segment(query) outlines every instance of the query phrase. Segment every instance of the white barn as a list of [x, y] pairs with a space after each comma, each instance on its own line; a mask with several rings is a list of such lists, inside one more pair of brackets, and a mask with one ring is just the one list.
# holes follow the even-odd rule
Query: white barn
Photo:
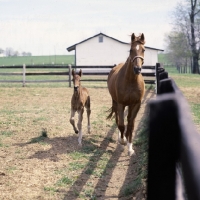
[[[77, 66], [108, 66], [125, 62], [129, 55], [130, 46], [130, 42], [128, 43], [123, 42], [111, 37], [101, 33], [98, 34], [93, 36], [69, 47], [67, 49], [69, 52], [75, 50], [75, 63], [73, 63]], [[155, 65], [158, 61], [158, 52], [164, 50], [149, 47], [145, 46], [145, 54], [144, 65]]]

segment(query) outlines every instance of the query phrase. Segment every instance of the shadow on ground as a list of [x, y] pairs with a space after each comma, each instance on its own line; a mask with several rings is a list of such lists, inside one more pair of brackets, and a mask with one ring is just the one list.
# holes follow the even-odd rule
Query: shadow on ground
[[[59, 161], [58, 155], [70, 153], [74, 151], [85, 151], [87, 147], [94, 150], [99, 148], [98, 154], [91, 156], [87, 164], [77, 179], [74, 183], [69, 189], [68, 191], [63, 190], [57, 192], [64, 193], [64, 200], [73, 200], [77, 199], [78, 194], [83, 188], [86, 184], [90, 177], [92, 173], [96, 169], [98, 161], [100, 161], [102, 156], [107, 150], [110, 144], [109, 138], [112, 138], [115, 133], [116, 127], [114, 123], [113, 125], [107, 133], [107, 134], [100, 144], [94, 139], [91, 142], [91, 139], [87, 137], [83, 138], [83, 148], [79, 149], [77, 146], [77, 135], [66, 137], [56, 137], [51, 139], [47, 137], [41, 141], [48, 144], [52, 146], [50, 149], [42, 151], [38, 151], [29, 157], [29, 159], [37, 158], [38, 159], [48, 159], [55, 162]], [[137, 149], [135, 149], [136, 155], [130, 157], [126, 156], [129, 161], [128, 167], [127, 171], [122, 172], [122, 176], [125, 176], [125, 180], [123, 184], [120, 189], [120, 192], [115, 195], [109, 196], [106, 195], [106, 191], [109, 183], [113, 175], [113, 172], [117, 164], [120, 162], [119, 159], [122, 155], [120, 144], [116, 148], [109, 151], [111, 155], [110, 160], [109, 159], [105, 168], [106, 172], [102, 173], [106, 175], [101, 178], [98, 178], [96, 186], [95, 185], [93, 196], [99, 200], [110, 199], [121, 199], [119, 200], [133, 199], [133, 194], [125, 197], [124, 194], [124, 189], [135, 177], [135, 170], [137, 163]], [[154, 94], [151, 89], [146, 91], [142, 104], [146, 104], [148, 100], [152, 98]], [[143, 125], [143, 119], [148, 113], [148, 109], [146, 105], [145, 106], [144, 112], [137, 129], [136, 130], [136, 137], [138, 131]], [[32, 144], [29, 142], [25, 143], [14, 144], [21, 147]], [[90, 167], [90, 173], [86, 174], [85, 172], [88, 167]], [[91, 161], [96, 161], [92, 164], [91, 166]], [[112, 162], [112, 167], [109, 166]], [[152, 95], [149, 93], [152, 92]]]

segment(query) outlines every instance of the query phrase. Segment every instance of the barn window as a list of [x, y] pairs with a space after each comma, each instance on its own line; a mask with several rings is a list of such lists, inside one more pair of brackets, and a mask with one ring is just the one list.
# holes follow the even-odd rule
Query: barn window
[[103, 41], [103, 36], [99, 36], [99, 43], [102, 43]]

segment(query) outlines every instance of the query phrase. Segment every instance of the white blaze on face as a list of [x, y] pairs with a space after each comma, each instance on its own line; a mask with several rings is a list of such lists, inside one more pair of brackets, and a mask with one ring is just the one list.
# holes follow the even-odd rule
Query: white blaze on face
[[136, 50], [139, 50], [139, 45], [137, 45], [136, 48]]

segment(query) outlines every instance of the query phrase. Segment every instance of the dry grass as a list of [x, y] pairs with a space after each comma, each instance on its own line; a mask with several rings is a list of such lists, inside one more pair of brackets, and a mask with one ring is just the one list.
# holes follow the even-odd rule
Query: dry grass
[[[55, 187], [56, 180], [59, 180], [60, 174], [54, 173], [58, 170], [67, 166], [67, 162], [57, 162], [61, 160], [70, 160], [68, 153], [71, 153], [77, 149], [77, 137], [74, 133], [69, 123], [70, 105], [70, 100], [72, 93], [72, 88], [1, 88], [1, 100], [0, 107], [1, 113], [0, 117], [1, 139], [1, 167], [1, 173], [6, 175], [1, 176], [3, 179], [0, 186], [3, 186], [2, 190], [4, 197], [12, 199], [23, 197], [22, 199], [24, 199], [31, 189], [30, 199], [40, 195], [43, 199], [46, 195], [45, 187]], [[102, 119], [103, 116], [99, 116], [107, 109], [108, 105], [107, 97], [105, 93], [101, 99], [102, 104], [100, 108], [97, 108], [92, 101], [92, 118], [91, 123], [93, 126], [93, 130], [92, 134], [96, 134], [95, 129], [102, 131], [101, 135], [105, 136], [106, 128], [106, 123], [99, 123]], [[100, 90], [91, 89], [92, 99], [98, 94], [104, 93], [106, 89]], [[48, 137], [40, 141], [35, 140], [40, 137], [43, 129], [46, 129]], [[97, 113], [99, 109], [102, 111]], [[47, 200], [49, 197], [47, 194]]]
[[[128, 199], [134, 195], [124, 196], [123, 190], [135, 176], [137, 157], [129, 158], [126, 150], [122, 152], [117, 143], [116, 127], [114, 121], [106, 121], [107, 112], [111, 105], [111, 99], [106, 87], [98, 88], [89, 88], [91, 96], [92, 107], [91, 120], [92, 131], [90, 135], [84, 134], [83, 141], [83, 146], [80, 150], [77, 145], [77, 136], [74, 132], [69, 122], [70, 112], [70, 101], [72, 93], [72, 88], [64, 87], [36, 87], [32, 86], [23, 88], [19, 87], [0, 87], [0, 94], [1, 98], [0, 103], [0, 183], [1, 199], [9, 200], [14, 199], [71, 199], [103, 199], [107, 198], [120, 199]], [[145, 114], [143, 108], [137, 121], [137, 125], [141, 122], [140, 120]], [[86, 113], [83, 121], [84, 133], [86, 132]], [[155, 94], [152, 90], [146, 100]], [[143, 103], [146, 105], [147, 101]]]
[[[137, 179], [140, 148], [136, 149], [136, 155], [131, 158], [127, 157], [127, 150], [123, 151], [117, 144], [117, 132], [115, 122], [106, 120], [107, 112], [111, 105], [111, 99], [104, 83], [99, 84], [95, 87], [92, 87], [91, 83], [83, 82], [89, 89], [91, 97], [92, 107], [91, 119], [92, 131], [90, 135], [84, 134], [82, 148], [78, 148], [77, 136], [74, 132], [69, 122], [70, 112], [70, 101], [72, 93], [72, 88], [64, 87], [61, 85], [50, 87], [47, 85], [28, 85], [26, 88], [9, 86], [10, 87], [0, 87], [0, 190], [1, 192], [0, 199], [10, 200], [13, 199], [19, 200], [34, 199], [59, 199], [108, 199], [131, 199], [139, 193], [132, 193], [134, 185], [139, 183], [132, 180]], [[136, 133], [139, 133], [145, 125], [143, 120], [148, 112], [146, 105], [150, 99], [156, 96], [153, 90], [148, 90], [146, 94], [140, 111], [136, 121]], [[199, 104], [199, 89], [180, 87], [189, 103]], [[83, 121], [84, 133], [86, 133], [86, 113]]]

